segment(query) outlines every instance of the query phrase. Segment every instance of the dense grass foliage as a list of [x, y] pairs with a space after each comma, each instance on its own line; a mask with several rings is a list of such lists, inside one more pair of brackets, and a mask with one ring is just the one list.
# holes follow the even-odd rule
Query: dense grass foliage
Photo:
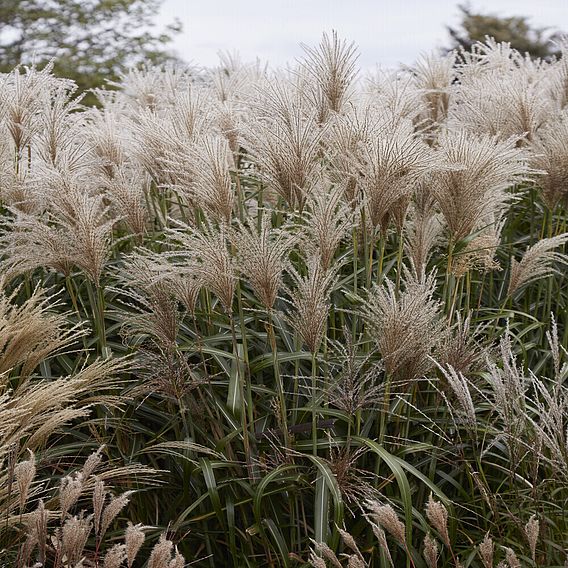
[[196, 566], [474, 567], [565, 566], [568, 528], [568, 438], [566, 232], [568, 197], [568, 57], [549, 63], [534, 62], [502, 44], [477, 44], [471, 52], [424, 58], [412, 68], [357, 77], [355, 48], [332, 35], [307, 51], [295, 69], [274, 72], [227, 57], [213, 70], [152, 69], [130, 73], [115, 91], [100, 91], [101, 109], [86, 108], [73, 96], [74, 84], [53, 77], [48, 69], [19, 69], [0, 77], [1, 296], [0, 322], [0, 563], [6, 566], [179, 568], [189, 563]]

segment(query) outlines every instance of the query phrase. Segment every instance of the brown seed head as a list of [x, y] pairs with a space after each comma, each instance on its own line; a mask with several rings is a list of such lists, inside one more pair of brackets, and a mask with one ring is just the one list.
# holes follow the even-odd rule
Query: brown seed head
[[438, 546], [436, 540], [429, 535], [431, 534], [427, 534], [424, 539], [424, 556], [429, 567], [430, 568], [437, 568], [438, 554]]
[[373, 501], [367, 501], [366, 505], [371, 510], [371, 514], [375, 521], [397, 540], [402, 545], [406, 545], [406, 536], [404, 524], [399, 520], [398, 516], [391, 505], [381, 505], [380, 503]]
[[145, 535], [140, 524], [133, 525], [129, 522], [125, 535], [125, 540], [127, 560], [128, 568], [131, 568], [137, 555], [145, 540]]
[[450, 548], [450, 540], [448, 532], [448, 512], [445, 506], [440, 502], [435, 501], [432, 494], [430, 494], [428, 502], [426, 506], [426, 515], [429, 521], [438, 532], [446, 546]]
[[479, 553], [482, 561], [485, 568], [493, 568], [494, 550], [494, 544], [488, 532], [479, 546]]

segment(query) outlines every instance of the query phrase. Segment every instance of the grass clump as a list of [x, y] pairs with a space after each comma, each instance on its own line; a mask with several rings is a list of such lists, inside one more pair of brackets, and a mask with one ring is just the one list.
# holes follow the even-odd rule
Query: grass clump
[[0, 78], [0, 267], [0, 558], [7, 566], [180, 568], [190, 562], [196, 566], [473, 567], [562, 566], [566, 562], [568, 446], [566, 227], [567, 132], [565, 61], [532, 62], [507, 46], [490, 41], [467, 52], [425, 57], [412, 68], [358, 79], [355, 48], [333, 35], [324, 37], [291, 72], [271, 71], [224, 56], [218, 68], [206, 70], [145, 69], [125, 76], [118, 91], [99, 91], [100, 109], [83, 107], [72, 82], [53, 77], [48, 69], [18, 69]]

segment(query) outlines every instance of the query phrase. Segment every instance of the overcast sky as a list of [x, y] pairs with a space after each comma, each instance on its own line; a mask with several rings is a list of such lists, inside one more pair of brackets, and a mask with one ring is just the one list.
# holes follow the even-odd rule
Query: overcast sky
[[[275, 66], [291, 62], [302, 53], [299, 43], [317, 44], [323, 31], [337, 30], [341, 36], [356, 42], [360, 50], [360, 66], [367, 70], [378, 64], [384, 67], [395, 67], [399, 62], [412, 63], [419, 54], [448, 43], [445, 25], [456, 25], [459, 20], [458, 1], [454, 0], [164, 0], [159, 22], [166, 23], [178, 17], [183, 26], [183, 33], [176, 38], [174, 48], [181, 57], [196, 64], [208, 66], [216, 64], [218, 50], [238, 51], [244, 60], [253, 60], [257, 57]], [[501, 16], [527, 15], [534, 26], [548, 26], [568, 31], [568, 0], [472, 0], [470, 4], [474, 10], [496, 13]]]

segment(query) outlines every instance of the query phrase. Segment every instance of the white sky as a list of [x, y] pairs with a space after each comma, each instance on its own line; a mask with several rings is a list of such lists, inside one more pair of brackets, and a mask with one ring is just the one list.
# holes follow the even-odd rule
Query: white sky
[[[419, 54], [447, 44], [448, 36], [444, 25], [455, 25], [459, 22], [458, 0], [163, 0], [160, 23], [168, 23], [178, 17], [183, 26], [183, 32], [175, 39], [174, 48], [182, 58], [195, 64], [208, 66], [217, 64], [217, 51], [238, 51], [245, 62], [259, 58], [275, 66], [291, 62], [303, 53], [298, 43], [317, 44], [323, 31], [337, 30], [341, 37], [354, 41], [360, 48], [359, 65], [366, 70], [378, 63], [384, 67], [395, 67], [399, 62], [412, 63]], [[530, 23], [535, 26], [548, 26], [568, 32], [568, 0], [471, 0], [470, 5], [475, 11], [496, 13], [501, 16], [521, 15], [530, 17]]]

